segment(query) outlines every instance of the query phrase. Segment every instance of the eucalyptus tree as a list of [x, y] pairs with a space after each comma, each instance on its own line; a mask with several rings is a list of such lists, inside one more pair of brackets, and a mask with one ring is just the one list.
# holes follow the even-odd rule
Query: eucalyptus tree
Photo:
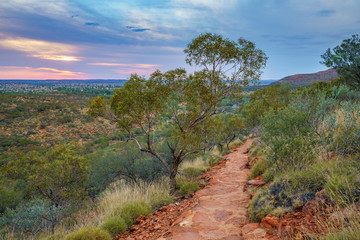
[[360, 37], [358, 34], [354, 34], [351, 38], [343, 40], [341, 44], [335, 47], [331, 50], [330, 48], [326, 50], [326, 52], [320, 57], [324, 60], [320, 62], [328, 67], [332, 67], [336, 69], [338, 73], [342, 78], [347, 85], [360, 89]]
[[[184, 69], [177, 69], [166, 72], [155, 71], [149, 79], [133, 74], [121, 89], [116, 89], [110, 101], [111, 107], [117, 118], [119, 127], [129, 133], [129, 140], [135, 141], [140, 151], [147, 152], [159, 160], [166, 169], [170, 178], [172, 192], [177, 186], [175, 178], [180, 164], [184, 159], [203, 150], [206, 144], [203, 140], [203, 129], [209, 119], [220, 112], [219, 105], [226, 97], [238, 97], [241, 92], [241, 87], [247, 85], [252, 81], [256, 82], [259, 78], [266, 64], [267, 58], [263, 51], [256, 48], [255, 44], [242, 38], [235, 42], [225, 38], [217, 34], [205, 33], [192, 40], [184, 51], [186, 55], [186, 62], [200, 69], [189, 75]], [[153, 134], [160, 125], [168, 129], [168, 136], [155, 142]], [[139, 128], [145, 136], [144, 140], [138, 137], [135, 133]], [[166, 145], [166, 151], [159, 149], [160, 144]]]

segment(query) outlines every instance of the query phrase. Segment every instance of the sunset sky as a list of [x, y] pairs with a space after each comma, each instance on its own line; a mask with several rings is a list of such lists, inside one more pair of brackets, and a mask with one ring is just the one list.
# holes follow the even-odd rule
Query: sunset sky
[[327, 69], [319, 63], [321, 54], [329, 47], [334, 47], [353, 34], [360, 33], [360, 0], [354, 0], [96, 0], [0, 0], [0, 79], [126, 79], [133, 73], [147, 75], [157, 69], [165, 71], [179, 67], [184, 67], [191, 71], [195, 70], [185, 64], [183, 50], [190, 41], [201, 33], [207, 32], [218, 33], [232, 40], [242, 37], [256, 43], [257, 47], [265, 51], [269, 59], [262, 79], [279, 79], [285, 76], [300, 73], [309, 73]]

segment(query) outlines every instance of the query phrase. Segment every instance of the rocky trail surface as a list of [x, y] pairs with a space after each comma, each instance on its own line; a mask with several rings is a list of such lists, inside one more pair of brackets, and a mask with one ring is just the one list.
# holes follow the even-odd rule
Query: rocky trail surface
[[196, 192], [194, 196], [180, 199], [173, 204], [161, 208], [156, 212], [148, 217], [139, 217], [130, 231], [121, 236], [118, 236], [114, 239], [159, 239], [163, 240], [167, 239], [176, 240], [206, 240], [210, 239], [225, 240], [242, 239], [246, 240], [255, 239], [261, 240], [278, 238], [272, 237], [271, 230], [262, 227], [257, 223], [249, 223], [247, 210], [250, 200], [250, 196], [244, 189], [247, 179], [250, 170], [246, 166], [248, 162], [248, 150], [253, 140], [251, 139], [235, 149], [228, 155], [224, 156], [225, 159], [202, 176], [209, 180], [209, 184], [204, 188]]

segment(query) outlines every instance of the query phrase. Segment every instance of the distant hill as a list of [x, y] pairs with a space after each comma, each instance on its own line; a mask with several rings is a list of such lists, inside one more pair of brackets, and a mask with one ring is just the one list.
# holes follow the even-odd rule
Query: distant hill
[[310, 84], [314, 82], [323, 81], [327, 81], [331, 79], [338, 78], [338, 75], [335, 69], [328, 69], [328, 70], [307, 74], [298, 74], [285, 77], [277, 81], [272, 83], [272, 85], [277, 84], [289, 83], [295, 85], [303, 85]]

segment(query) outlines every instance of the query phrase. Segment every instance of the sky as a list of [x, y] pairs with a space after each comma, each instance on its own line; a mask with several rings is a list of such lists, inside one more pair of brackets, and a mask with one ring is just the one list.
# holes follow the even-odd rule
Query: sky
[[146, 77], [157, 69], [165, 71], [181, 67], [193, 71], [185, 62], [184, 50], [189, 42], [202, 33], [208, 32], [220, 34], [232, 41], [242, 37], [255, 43], [258, 48], [264, 51], [269, 58], [261, 78], [265, 80], [276, 80], [289, 75], [301, 73], [309, 73], [325, 70], [325, 66], [320, 64], [321, 56], [327, 48], [333, 48], [352, 35], [360, 32], [360, 0], [0, 0], [0, 79], [128, 79], [133, 72]]

